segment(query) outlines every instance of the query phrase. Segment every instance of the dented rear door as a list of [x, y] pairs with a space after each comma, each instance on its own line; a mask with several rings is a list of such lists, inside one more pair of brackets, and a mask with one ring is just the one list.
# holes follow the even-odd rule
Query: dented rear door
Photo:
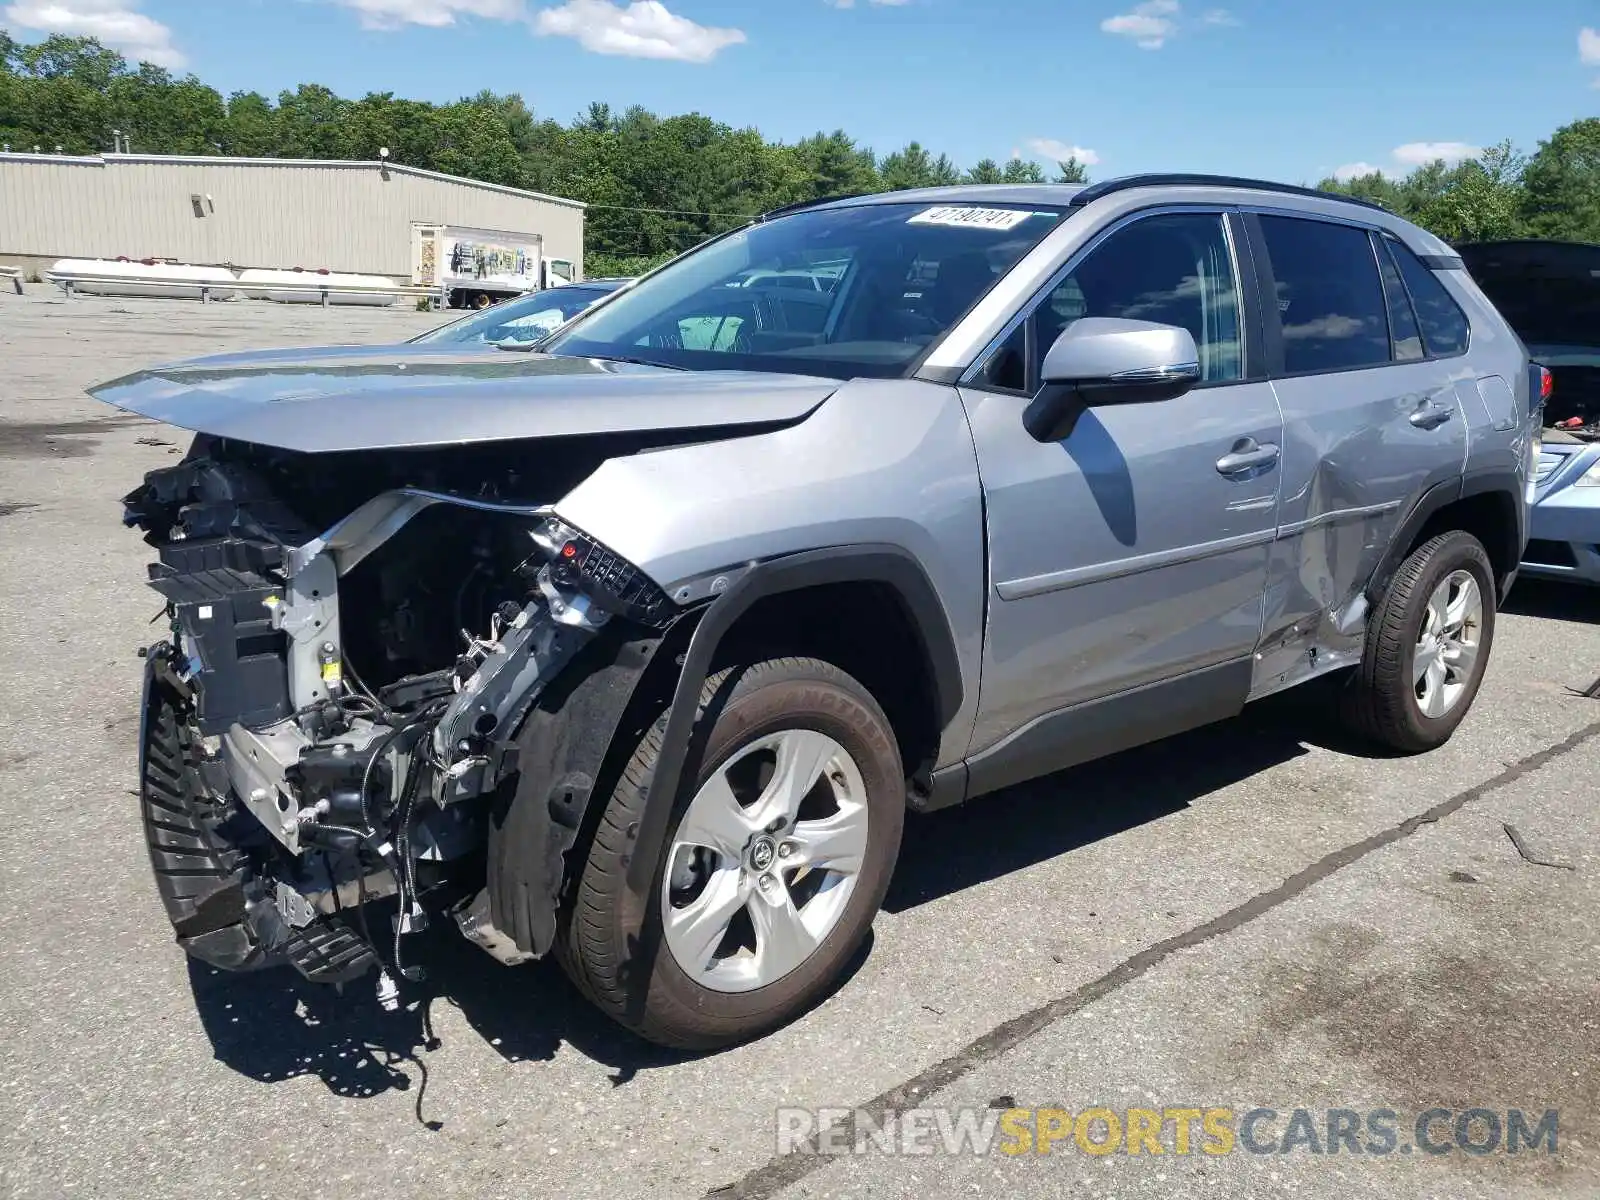
[[1360, 654], [1364, 590], [1411, 508], [1430, 487], [1462, 476], [1468, 433], [1455, 385], [1461, 359], [1427, 358], [1407, 297], [1386, 288], [1377, 246], [1357, 223], [1262, 212], [1249, 215], [1258, 260], [1266, 274], [1268, 338], [1277, 397], [1285, 420], [1278, 535], [1269, 562], [1266, 614], [1252, 695], [1264, 695]]

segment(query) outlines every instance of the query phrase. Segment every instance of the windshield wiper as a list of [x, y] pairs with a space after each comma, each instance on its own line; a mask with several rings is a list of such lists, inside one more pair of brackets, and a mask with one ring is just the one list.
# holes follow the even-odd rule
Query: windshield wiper
[[577, 356], [596, 360], [652, 367], [681, 372], [688, 368], [666, 363], [635, 357], [589, 353], [585, 353]]

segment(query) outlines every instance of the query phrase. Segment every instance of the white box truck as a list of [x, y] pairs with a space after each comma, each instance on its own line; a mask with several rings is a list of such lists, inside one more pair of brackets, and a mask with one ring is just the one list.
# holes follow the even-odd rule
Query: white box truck
[[482, 307], [532, 291], [574, 281], [574, 263], [544, 256], [542, 235], [417, 223], [412, 226], [412, 284], [438, 290], [441, 306], [455, 308]]

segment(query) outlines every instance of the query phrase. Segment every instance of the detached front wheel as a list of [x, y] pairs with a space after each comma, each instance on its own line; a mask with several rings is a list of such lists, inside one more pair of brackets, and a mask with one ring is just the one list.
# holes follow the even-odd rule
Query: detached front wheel
[[625, 913], [625, 859], [664, 732], [665, 717], [643, 739], [606, 805], [563, 930], [560, 956], [569, 975], [602, 1009], [649, 1040], [679, 1048], [710, 1049], [750, 1039], [787, 1022], [821, 1000], [862, 942], [883, 899], [898, 851], [905, 805], [903, 770], [891, 728], [874, 698], [848, 674], [820, 660], [789, 658], [728, 670], [707, 681], [671, 828], [656, 869], [640, 943], [630, 939]]

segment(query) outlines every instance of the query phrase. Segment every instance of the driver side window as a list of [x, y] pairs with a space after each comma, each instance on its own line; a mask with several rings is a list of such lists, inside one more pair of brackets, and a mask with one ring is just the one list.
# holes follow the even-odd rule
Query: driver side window
[[981, 387], [1032, 394], [1036, 390], [1045, 354], [1067, 326], [1081, 317], [1112, 317], [1157, 322], [1189, 329], [1199, 351], [1203, 382], [1227, 382], [1243, 378], [1243, 351], [1239, 288], [1221, 213], [1165, 213], [1138, 220], [1114, 232], [1036, 303], [1034, 310], [992, 354], [978, 373]]

